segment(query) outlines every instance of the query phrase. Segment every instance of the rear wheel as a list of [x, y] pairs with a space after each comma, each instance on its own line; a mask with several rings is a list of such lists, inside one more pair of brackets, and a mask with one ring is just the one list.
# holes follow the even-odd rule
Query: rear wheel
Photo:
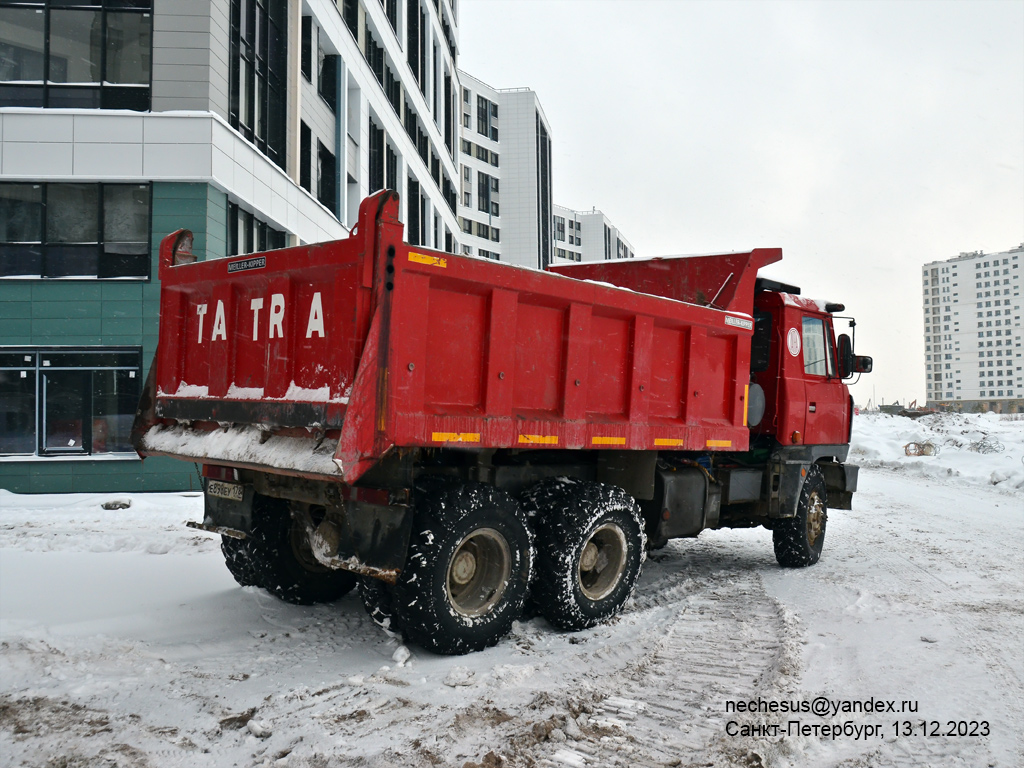
[[773, 528], [773, 544], [777, 561], [781, 567], [805, 567], [817, 563], [823, 549], [827, 519], [827, 501], [825, 481], [819, 468], [812, 464], [807, 470], [795, 517], [777, 520]]
[[356, 576], [350, 572], [328, 568], [315, 559], [304, 524], [291, 515], [286, 501], [257, 495], [254, 500], [251, 531], [246, 541], [256, 583], [284, 601], [297, 604], [310, 604], [338, 600], [355, 586]]
[[542, 482], [526, 495], [526, 505], [531, 514], [537, 537], [537, 564], [532, 597], [539, 611], [555, 626], [568, 630], [577, 630], [593, 626], [617, 614], [631, 595], [636, 585], [645, 555], [646, 538], [639, 507], [633, 498], [619, 488], [597, 483], [561, 478]]
[[358, 593], [366, 611], [373, 622], [383, 629], [392, 632], [401, 632], [394, 610], [394, 590], [392, 586], [384, 581], [366, 576], [360, 576], [358, 582]]
[[439, 654], [469, 653], [496, 644], [509, 630], [521, 611], [529, 586], [533, 560], [532, 537], [523, 513], [509, 496], [488, 485], [470, 485], [432, 493], [417, 501], [416, 524], [418, 530], [410, 544], [408, 561], [394, 588], [394, 614], [407, 639]]
[[259, 586], [256, 575], [255, 567], [252, 562], [250, 549], [252, 543], [247, 539], [239, 539], [222, 535], [221, 548], [228, 570], [240, 586]]

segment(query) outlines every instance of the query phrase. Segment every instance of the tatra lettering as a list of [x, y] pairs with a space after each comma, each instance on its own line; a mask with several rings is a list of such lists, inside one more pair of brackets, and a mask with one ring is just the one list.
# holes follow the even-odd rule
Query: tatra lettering
[[199, 319], [198, 330], [198, 342], [202, 344], [202, 336], [204, 320], [204, 317], [207, 311], [208, 305], [206, 304], [197, 305], [197, 314]]
[[284, 338], [283, 329], [282, 329], [285, 310], [285, 299], [283, 294], [271, 294], [269, 339], [275, 338], [275, 329], [277, 337]]
[[226, 322], [223, 301], [218, 299], [215, 315], [214, 325], [211, 337], [211, 341], [215, 341], [219, 338], [226, 341]]
[[250, 303], [251, 310], [253, 311], [253, 326], [252, 341], [258, 341], [258, 332], [259, 312], [263, 305], [263, 298], [253, 298]]
[[[252, 341], [259, 341], [261, 337], [261, 323], [267, 328], [267, 339], [285, 338], [284, 325], [286, 310], [286, 294], [274, 293], [270, 297], [268, 314], [262, 314], [267, 307], [266, 297], [249, 298], [249, 308], [252, 313]], [[326, 338], [326, 322], [321, 292], [314, 292], [310, 300], [305, 335], [306, 340], [315, 337]], [[228, 312], [223, 300], [217, 300], [213, 313], [212, 326], [209, 341], [228, 340]], [[198, 318], [198, 335], [197, 340], [200, 344], [204, 342], [205, 317], [209, 312], [209, 303], [196, 304], [196, 314]], [[231, 322], [245, 322], [239, 313], [232, 312]]]
[[310, 339], [315, 331], [322, 339], [324, 336], [324, 323], [321, 296], [320, 292], [314, 293], [310, 308], [309, 316], [305, 338]]

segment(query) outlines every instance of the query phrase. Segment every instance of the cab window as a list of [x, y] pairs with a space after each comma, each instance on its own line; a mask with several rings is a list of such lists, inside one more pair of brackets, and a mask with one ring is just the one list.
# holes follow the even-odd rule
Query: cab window
[[806, 374], [825, 377], [828, 372], [829, 353], [826, 338], [824, 321], [820, 318], [804, 317], [802, 323], [802, 333], [804, 365]]

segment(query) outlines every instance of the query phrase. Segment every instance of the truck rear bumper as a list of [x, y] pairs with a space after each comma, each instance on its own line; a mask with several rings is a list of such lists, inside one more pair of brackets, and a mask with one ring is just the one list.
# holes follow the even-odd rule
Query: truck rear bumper
[[318, 441], [312, 435], [308, 438], [273, 435], [253, 426], [235, 426], [210, 431], [177, 425], [171, 426], [156, 424], [141, 434], [137, 447], [141, 456], [162, 455], [202, 463], [213, 463], [317, 479], [341, 481], [341, 475], [334, 461], [338, 440], [326, 438]]

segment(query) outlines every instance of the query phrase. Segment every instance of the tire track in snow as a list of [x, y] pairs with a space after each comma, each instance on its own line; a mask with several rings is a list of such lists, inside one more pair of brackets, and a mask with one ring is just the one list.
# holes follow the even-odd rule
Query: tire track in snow
[[[701, 574], [686, 574], [684, 582], [672, 585], [669, 578], [645, 585], [638, 604], [649, 612], [668, 607], [675, 617], [658, 629], [659, 636], [642, 660], [610, 676], [600, 687], [609, 694], [584, 721], [584, 732], [601, 734], [566, 743], [540, 759], [540, 765], [552, 768], [571, 766], [635, 766], [651, 768], [698, 760], [731, 761], [737, 752], [755, 746], [752, 740], [726, 740], [725, 725], [730, 716], [725, 713], [725, 701], [772, 695], [796, 682], [799, 676], [799, 632], [782, 607], [767, 596], [756, 572], [723, 569]], [[674, 600], [680, 592], [687, 593], [677, 604]]]

